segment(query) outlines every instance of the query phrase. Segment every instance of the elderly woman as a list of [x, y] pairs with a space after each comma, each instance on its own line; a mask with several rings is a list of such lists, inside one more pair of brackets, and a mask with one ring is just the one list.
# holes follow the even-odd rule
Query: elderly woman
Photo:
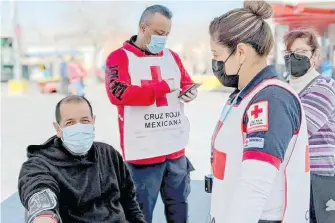
[[305, 30], [296, 30], [288, 33], [284, 38], [286, 46], [285, 64], [290, 77], [289, 82], [301, 99], [306, 115], [310, 149], [311, 179], [311, 200], [310, 205], [311, 222], [326, 223], [335, 223], [335, 125], [335, 81], [329, 77], [322, 76], [315, 70], [320, 54], [319, 45], [316, 36], [313, 31]]

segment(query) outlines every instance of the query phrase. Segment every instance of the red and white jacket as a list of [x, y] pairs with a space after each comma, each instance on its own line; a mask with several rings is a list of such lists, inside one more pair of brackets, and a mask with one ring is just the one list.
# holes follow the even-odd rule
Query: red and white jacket
[[[184, 67], [178, 55], [173, 51], [166, 49], [156, 55], [150, 54], [140, 49], [134, 45], [132, 40], [125, 42], [123, 46], [110, 54], [107, 59], [106, 64], [106, 73], [105, 84], [107, 93], [111, 103], [117, 106], [119, 116], [118, 118], [121, 141], [122, 154], [125, 160], [130, 163], [142, 165], [160, 163], [168, 159], [176, 159], [184, 156], [185, 152], [184, 145], [186, 145], [188, 140], [189, 126], [187, 118], [183, 115], [183, 105], [178, 98], [179, 92], [170, 92], [170, 88], [164, 79], [172, 78], [176, 81], [175, 84], [184, 90], [191, 86], [193, 82]], [[147, 158], [139, 158], [146, 149], [152, 155]], [[168, 104], [172, 104], [170, 111]], [[181, 138], [177, 138], [181, 135], [185, 135]], [[137, 146], [139, 151], [135, 151]], [[165, 155], [156, 155], [161, 153]], [[176, 141], [180, 141], [179, 145]]]

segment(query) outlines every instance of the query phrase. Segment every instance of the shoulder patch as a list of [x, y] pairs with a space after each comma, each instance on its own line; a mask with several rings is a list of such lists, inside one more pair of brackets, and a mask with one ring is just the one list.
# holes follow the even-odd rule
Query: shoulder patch
[[268, 111], [268, 101], [261, 101], [255, 103], [251, 105], [247, 111], [248, 122], [247, 125], [246, 130], [247, 134], [253, 133], [256, 132], [263, 132], [268, 131], [269, 116]]

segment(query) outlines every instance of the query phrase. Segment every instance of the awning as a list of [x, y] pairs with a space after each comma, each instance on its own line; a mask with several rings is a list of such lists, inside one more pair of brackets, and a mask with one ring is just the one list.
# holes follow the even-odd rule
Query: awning
[[[307, 27], [316, 29], [321, 34], [323, 34], [330, 24], [335, 24], [335, 9], [313, 7], [309, 4], [304, 4], [302, 3], [295, 6], [286, 5], [278, 4], [274, 4], [272, 5], [274, 13], [273, 21], [278, 24], [283, 25], [288, 25], [290, 29], [302, 27]], [[319, 4], [322, 5], [322, 3]]]

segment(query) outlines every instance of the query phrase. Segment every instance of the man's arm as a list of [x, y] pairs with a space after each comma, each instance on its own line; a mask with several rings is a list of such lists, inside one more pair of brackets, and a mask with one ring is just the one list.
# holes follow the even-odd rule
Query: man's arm
[[309, 138], [313, 136], [317, 132], [328, 122], [335, 111], [335, 86], [331, 86], [324, 84], [319, 84], [310, 88], [310, 92], [305, 95], [301, 98], [302, 105], [303, 105], [306, 117], [307, 122], [307, 126]]
[[130, 77], [128, 71], [128, 57], [123, 49], [118, 49], [110, 54], [107, 59], [106, 64], [105, 85], [108, 96], [112, 104], [116, 105], [137, 106], [149, 106], [153, 104], [157, 98], [161, 97], [170, 92], [171, 90], [167, 82], [163, 80], [155, 84], [147, 86], [139, 86], [130, 84]]
[[243, 123], [244, 130], [246, 133], [241, 173], [231, 204], [231, 214], [228, 223], [255, 223], [259, 221], [264, 206], [272, 190], [275, 179], [279, 171], [280, 165], [283, 162], [287, 148], [294, 134], [300, 127], [300, 116], [301, 110], [298, 100], [291, 94], [285, 90], [278, 87], [268, 87], [255, 96], [250, 105], [246, 111]]
[[59, 193], [59, 189], [58, 185], [56, 181], [52, 176], [49, 171], [38, 158], [29, 158], [22, 166], [19, 176], [18, 187], [19, 194], [21, 201], [23, 205], [28, 211], [28, 221], [29, 223], [33, 222], [39, 218], [48, 218], [51, 220], [48, 222], [58, 222], [60, 219], [58, 212], [57, 194]]
[[117, 155], [118, 163], [118, 169], [120, 177], [120, 182], [121, 204], [124, 210], [127, 221], [133, 223], [146, 223], [145, 219], [144, 221], [144, 216], [137, 201], [136, 195], [136, 191], [135, 186], [132, 179], [129, 171], [121, 156], [118, 152], [114, 151]]

